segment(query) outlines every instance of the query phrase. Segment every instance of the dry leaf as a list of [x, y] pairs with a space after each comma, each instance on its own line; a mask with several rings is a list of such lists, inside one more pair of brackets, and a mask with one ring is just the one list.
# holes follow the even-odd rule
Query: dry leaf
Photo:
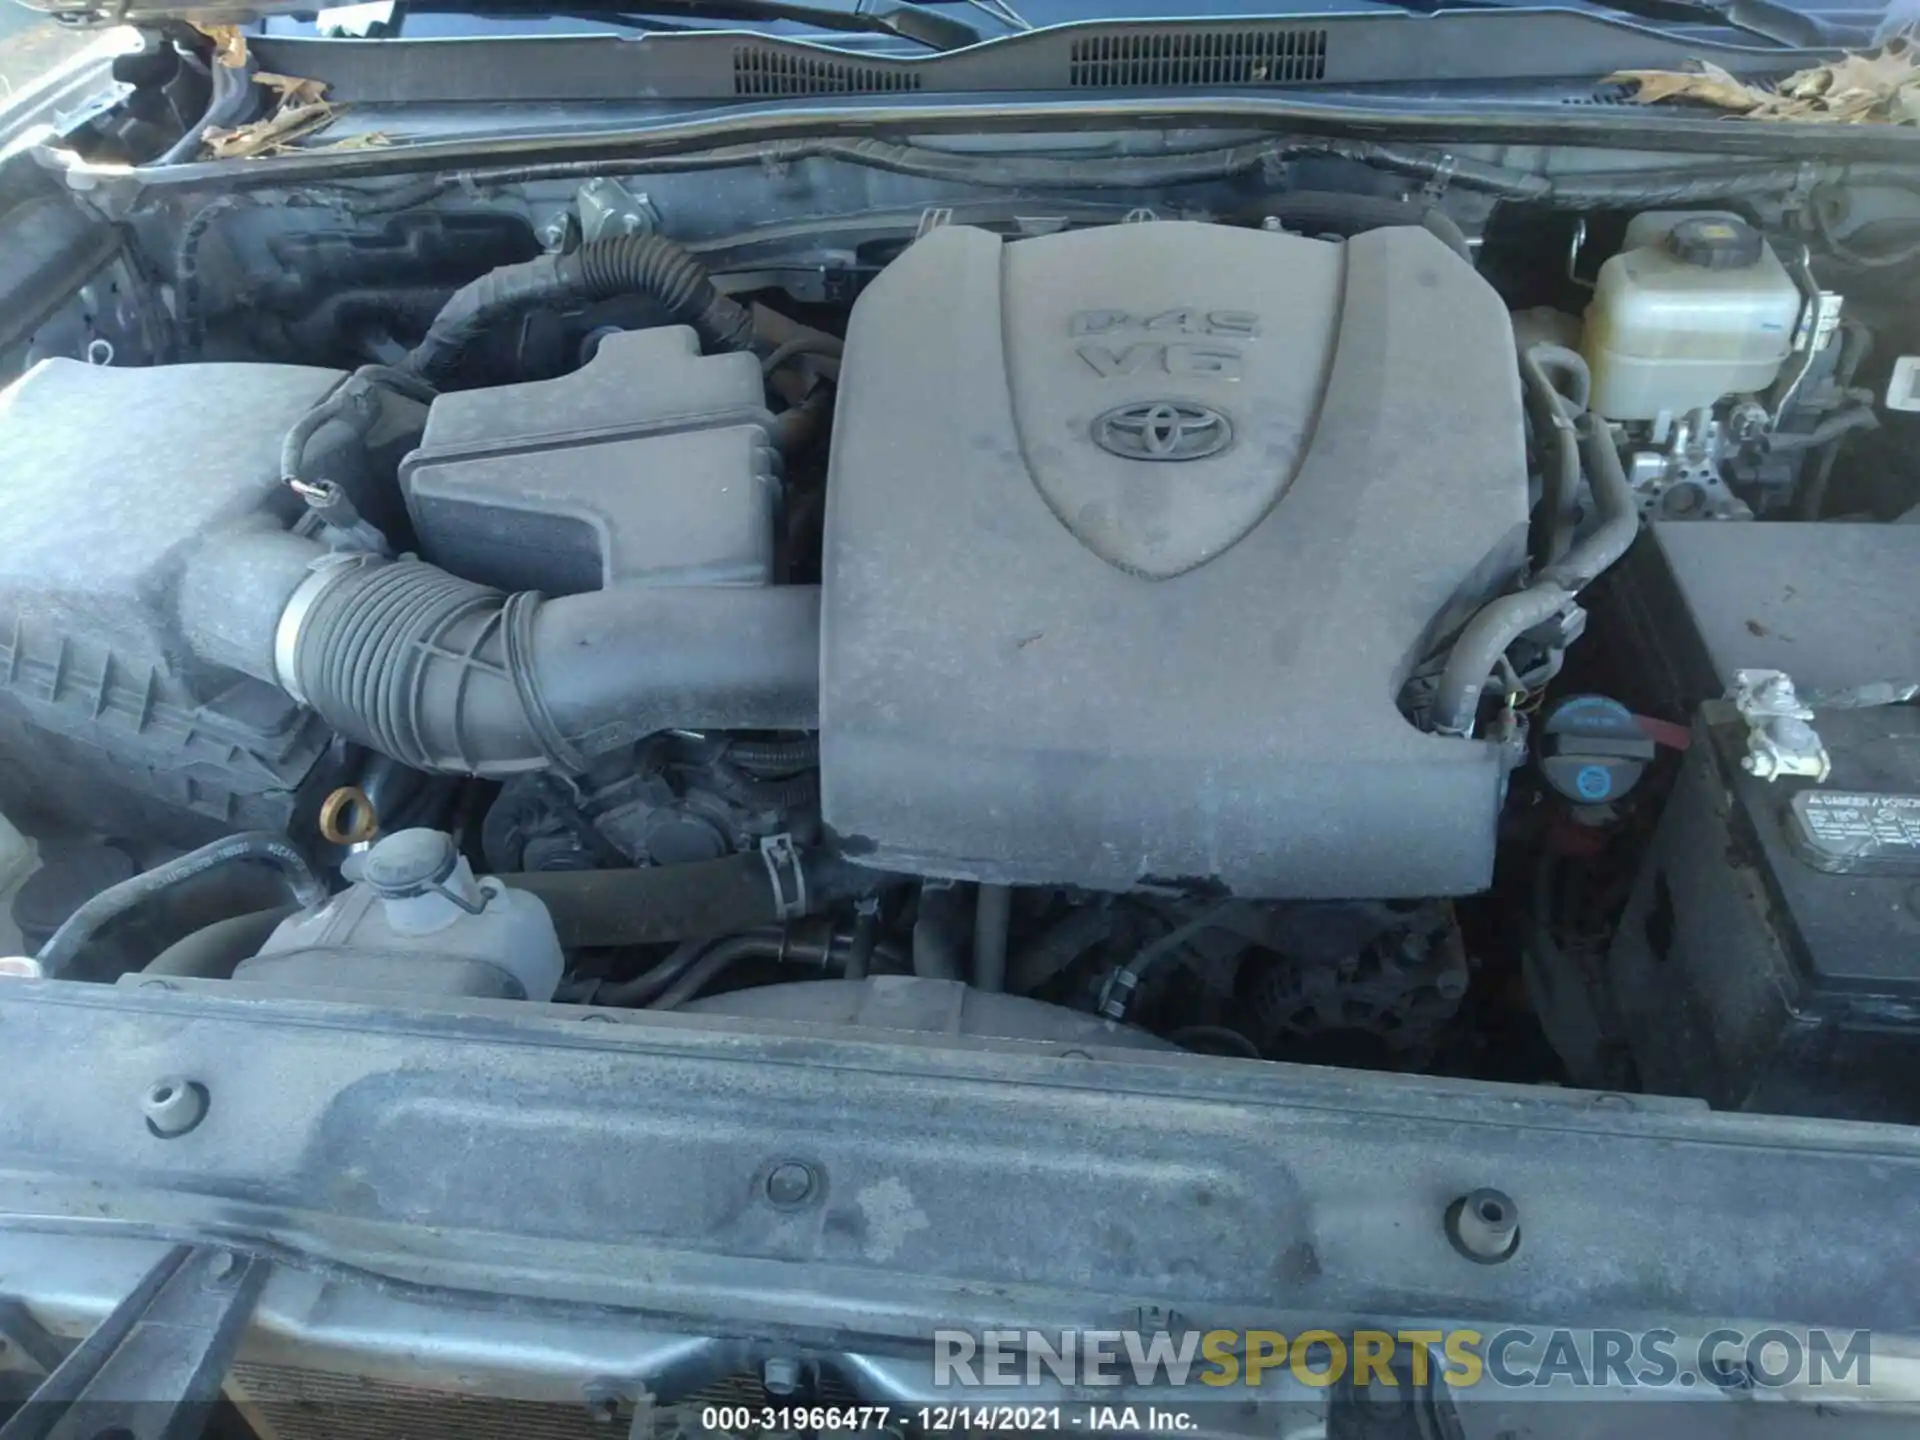
[[1608, 75], [1602, 83], [1636, 85], [1635, 101], [1642, 104], [1652, 104], [1671, 99], [1690, 99], [1724, 109], [1745, 112], [1761, 105], [1767, 98], [1764, 92], [1754, 90], [1724, 70], [1705, 62], [1701, 62], [1698, 72], [1644, 70], [1621, 71]]
[[334, 107], [323, 102], [282, 107], [265, 119], [231, 129], [211, 129], [206, 132], [205, 142], [213, 159], [244, 158], [273, 153], [317, 131], [334, 118]]
[[1871, 51], [1846, 55], [1836, 61], [1794, 72], [1772, 92], [1751, 87], [1713, 66], [1702, 63], [1698, 71], [1622, 71], [1608, 77], [1606, 83], [1635, 83], [1635, 100], [1649, 104], [1675, 99], [1699, 101], [1755, 119], [1844, 124], [1871, 123], [1920, 124], [1920, 52], [1909, 37], [1902, 35]]
[[224, 66], [237, 69], [245, 65], [248, 53], [245, 34], [239, 27], [231, 25], [199, 25], [194, 27], [214, 42], [214, 61]]
[[286, 76], [269, 72], [257, 72], [253, 78], [256, 83], [277, 92], [282, 104], [308, 104], [318, 101], [325, 95], [326, 83], [317, 80]]
[[321, 81], [266, 72], [255, 73], [253, 81], [276, 95], [272, 110], [265, 118], [235, 128], [210, 128], [202, 138], [209, 157], [218, 159], [247, 158], [274, 154], [319, 131], [335, 118], [338, 109], [324, 99], [326, 84]]

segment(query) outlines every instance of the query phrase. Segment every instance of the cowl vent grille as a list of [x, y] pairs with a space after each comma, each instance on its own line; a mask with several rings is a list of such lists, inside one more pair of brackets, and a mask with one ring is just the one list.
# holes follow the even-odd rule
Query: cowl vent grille
[[918, 91], [921, 86], [921, 75], [911, 71], [766, 48], [742, 47], [734, 53], [734, 94], [742, 96], [779, 97], [831, 94], [887, 93]]
[[1280, 85], [1323, 80], [1325, 75], [1328, 33], [1324, 28], [1112, 33], [1075, 39], [1069, 59], [1069, 84], [1074, 87], [1144, 87], [1217, 84], [1240, 85]]

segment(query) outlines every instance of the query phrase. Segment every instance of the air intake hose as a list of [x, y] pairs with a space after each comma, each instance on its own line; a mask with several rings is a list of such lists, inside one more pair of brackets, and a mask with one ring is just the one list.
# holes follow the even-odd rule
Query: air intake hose
[[406, 356], [402, 367], [429, 381], [437, 381], [451, 371], [464, 349], [492, 326], [535, 308], [583, 304], [630, 295], [646, 295], [659, 303], [675, 323], [691, 324], [709, 347], [726, 350], [748, 349], [752, 338], [752, 316], [746, 308], [717, 292], [704, 265], [675, 242], [654, 234], [610, 237], [587, 242], [571, 253], [543, 255], [532, 260], [496, 268], [455, 292], [439, 312], [422, 341]]
[[818, 724], [818, 592], [816, 587], [624, 587], [547, 600], [532, 592], [507, 595], [414, 560], [359, 560], [316, 568], [292, 595], [281, 616], [273, 662], [279, 683], [344, 734], [417, 769], [495, 778], [547, 767], [580, 770], [592, 756], [669, 728], [810, 729]]

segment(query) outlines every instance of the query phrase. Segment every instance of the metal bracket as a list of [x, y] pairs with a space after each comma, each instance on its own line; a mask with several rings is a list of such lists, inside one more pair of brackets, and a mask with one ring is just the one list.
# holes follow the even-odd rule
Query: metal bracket
[[190, 1440], [202, 1434], [271, 1265], [258, 1257], [221, 1248], [177, 1246], [164, 1257], [106, 1319], [60, 1363], [0, 1431], [0, 1440], [89, 1440], [105, 1434], [129, 1440]]
[[659, 229], [661, 219], [658, 209], [646, 193], [630, 191], [617, 180], [603, 177], [586, 182], [576, 194], [576, 206], [583, 240], [589, 242], [612, 236], [653, 234]]
[[[1566, 259], [1565, 274], [1567, 279], [1574, 284], [1588, 290], [1596, 289], [1596, 281], [1584, 278], [1578, 272], [1578, 263], [1588, 237], [1587, 221], [1583, 216], [1575, 220]], [[1556, 418], [1564, 418], [1556, 406], [1555, 411]]]
[[798, 918], [808, 913], [805, 877], [798, 851], [790, 834], [784, 832], [761, 840], [760, 850], [766, 865], [778, 916], [783, 921]]
[[946, 227], [952, 223], [953, 211], [951, 207], [939, 206], [931, 206], [923, 210], [918, 219], [915, 232], [915, 240], [920, 239], [938, 229]]

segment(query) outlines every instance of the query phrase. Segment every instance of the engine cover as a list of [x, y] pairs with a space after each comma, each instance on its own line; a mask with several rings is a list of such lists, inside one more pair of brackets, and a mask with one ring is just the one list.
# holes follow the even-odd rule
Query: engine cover
[[1503, 768], [1495, 746], [1418, 732], [1395, 706], [1404, 678], [1446, 624], [1502, 586], [1523, 561], [1528, 510], [1521, 404], [1509, 318], [1492, 288], [1426, 231], [1396, 227], [1337, 243], [1195, 223], [1149, 222], [1007, 242], [981, 229], [945, 227], [923, 237], [874, 280], [853, 311], [834, 429], [824, 579], [821, 719], [823, 814], [850, 854], [876, 865], [999, 883], [1068, 883], [1114, 891], [1156, 881], [1216, 885], [1253, 897], [1384, 897], [1470, 893], [1490, 881]]

